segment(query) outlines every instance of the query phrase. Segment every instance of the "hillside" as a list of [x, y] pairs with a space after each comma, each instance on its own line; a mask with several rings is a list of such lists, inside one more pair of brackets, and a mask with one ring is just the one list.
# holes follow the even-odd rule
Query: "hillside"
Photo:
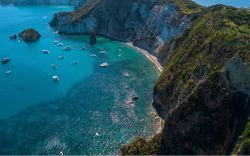
[[[229, 154], [234, 151], [238, 154], [249, 154], [249, 124], [246, 125], [249, 116], [250, 74], [250, 43], [250, 10], [243, 10], [221, 5], [217, 5], [207, 9], [193, 22], [191, 27], [179, 38], [171, 42], [172, 49], [166, 47], [160, 52], [164, 54], [164, 49], [168, 49], [169, 56], [163, 72], [156, 85], [154, 91], [154, 106], [159, 114], [165, 121], [164, 129], [158, 140], [154, 138], [157, 149], [150, 149], [148, 154]], [[141, 154], [149, 146], [137, 146], [141, 143], [137, 140], [125, 146], [121, 150], [123, 154]]]

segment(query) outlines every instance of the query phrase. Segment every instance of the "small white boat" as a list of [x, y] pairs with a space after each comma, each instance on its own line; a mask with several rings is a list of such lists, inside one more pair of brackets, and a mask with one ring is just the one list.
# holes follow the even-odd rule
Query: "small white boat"
[[62, 43], [58, 43], [57, 46], [64, 46], [64, 44]]
[[98, 56], [94, 54], [90, 54], [90, 57], [96, 57]]
[[41, 51], [45, 54], [50, 54], [50, 51], [48, 50], [43, 50]]
[[60, 79], [59, 76], [54, 76], [52, 77], [53, 81], [57, 82], [61, 80]]
[[54, 40], [56, 41], [52, 41], [55, 43], [60, 43], [60, 41]]
[[106, 51], [103, 50], [98, 53], [102, 54], [106, 54]]
[[13, 72], [9, 70], [4, 73], [7, 75], [9, 75]]
[[103, 63], [99, 65], [102, 67], [108, 67], [110, 65], [106, 62]]
[[58, 56], [59, 61], [60, 60], [64, 60], [66, 58], [63, 56]]
[[58, 67], [54, 64], [53, 64], [50, 66], [54, 69]]
[[123, 74], [125, 77], [129, 77], [130, 75], [128, 72], [124, 72]]
[[101, 135], [98, 133], [94, 134], [99, 137]]
[[63, 50], [68, 51], [69, 51], [73, 49], [69, 46], [67, 46], [63, 48]]
[[59, 34], [59, 31], [56, 31], [53, 33], [58, 34]]

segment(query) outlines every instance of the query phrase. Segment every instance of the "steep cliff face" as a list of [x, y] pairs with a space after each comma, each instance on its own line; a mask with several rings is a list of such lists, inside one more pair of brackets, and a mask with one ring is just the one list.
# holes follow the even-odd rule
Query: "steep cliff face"
[[[250, 62], [250, 10], [243, 10], [221, 5], [217, 5], [209, 8], [202, 12], [200, 16], [196, 19], [188, 30], [177, 40], [173, 40], [167, 45], [161, 49], [161, 54], [164, 55], [170, 52], [168, 60], [154, 90], [154, 100], [153, 104], [159, 114], [165, 121], [165, 125], [161, 134], [149, 141], [136, 140], [121, 148], [121, 152], [126, 155], [133, 154], [151, 154], [201, 154], [250, 154], [250, 126], [249, 122], [250, 110], [250, 70], [249, 66]], [[154, 145], [152, 150], [148, 145]]]
[[227, 154], [233, 151], [235, 143], [241, 132], [249, 115], [249, 111], [250, 103], [249, 99], [250, 91], [250, 75], [249, 71], [250, 53], [250, 11], [237, 9], [225, 6], [215, 6], [208, 9], [193, 23], [191, 27], [182, 37], [175, 41], [175, 46], [162, 74], [155, 87], [154, 92], [154, 105], [160, 116], [165, 120], [165, 125], [161, 137], [160, 154]]
[[128, 42], [133, 42], [133, 44], [149, 51], [158, 57], [158, 49], [171, 40], [174, 37], [178, 36], [190, 23], [191, 17], [196, 12], [188, 12], [189, 9], [186, 4], [188, 2], [192, 4], [191, 6], [195, 8], [197, 12], [201, 11], [201, 7], [189, 1], [177, 0], [179, 2], [183, 3], [184, 9], [182, 10], [170, 0], [150, 0], [146, 1], [138, 0], [92, 0], [83, 7], [72, 13], [61, 13], [55, 14], [54, 19], [50, 23], [50, 25], [56, 28], [60, 33], [75, 34], [89, 34], [89, 32], [94, 31], [99, 35], [106, 36], [115, 39]]
[[62, 4], [69, 5], [78, 6], [78, 5], [83, 3], [88, 0], [0, 0], [0, 4], [4, 4], [7, 5], [5, 4], [21, 5], [32, 5], [47, 4]]

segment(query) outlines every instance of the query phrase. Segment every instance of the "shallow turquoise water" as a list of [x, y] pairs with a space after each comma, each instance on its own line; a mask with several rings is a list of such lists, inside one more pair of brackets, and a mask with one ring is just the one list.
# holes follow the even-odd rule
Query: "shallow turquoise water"
[[[149, 114], [152, 110], [151, 103], [153, 86], [159, 74], [149, 61], [140, 53], [122, 43], [99, 37], [97, 46], [88, 46], [89, 36], [67, 36], [55, 34], [51, 28], [47, 24], [51, 18], [54, 12], [71, 10], [73, 8], [66, 6], [37, 6], [15, 7], [0, 7], [0, 18], [1, 22], [0, 29], [1, 35], [0, 58], [7, 57], [11, 58], [11, 62], [6, 65], [0, 65], [0, 154], [59, 154], [60, 151], [64, 151], [64, 154], [112, 154], [116, 153], [120, 146], [137, 136], [150, 136], [155, 132], [156, 128], [154, 124], [156, 120]], [[27, 44], [23, 42], [13, 41], [8, 40], [8, 37], [30, 27], [37, 29], [41, 33], [42, 37], [38, 42]], [[73, 47], [73, 51], [64, 51], [53, 43], [54, 40], [58, 40], [65, 44]], [[127, 102], [133, 95], [137, 95], [140, 99], [133, 105], [127, 104]], [[51, 78], [54, 75], [58, 75], [61, 79], [59, 83], [54, 83]], [[107, 68], [102, 68], [98, 65], [106, 61], [111, 65]], [[51, 54], [45, 55], [40, 51], [44, 49], [51, 50]], [[7, 70], [11, 70], [13, 74], [9, 75], [3, 74]], [[59, 55], [64, 55], [66, 59], [62, 60], [57, 59]], [[53, 70], [50, 64], [55, 64], [59, 67]], [[99, 54], [101, 50], [106, 50], [106, 54]], [[73, 60], [80, 63], [77, 65], [72, 65]], [[98, 56], [95, 58], [89, 55], [94, 53]], [[123, 73], [129, 73], [130, 77], [125, 77]], [[79, 50], [83, 47], [87, 48], [87, 50]]]
[[232, 6], [236, 7], [241, 8], [241, 7], [248, 8], [250, 7], [250, 0], [192, 0], [196, 2], [197, 2], [197, 3], [205, 6], [209, 6], [217, 4], [223, 4]]

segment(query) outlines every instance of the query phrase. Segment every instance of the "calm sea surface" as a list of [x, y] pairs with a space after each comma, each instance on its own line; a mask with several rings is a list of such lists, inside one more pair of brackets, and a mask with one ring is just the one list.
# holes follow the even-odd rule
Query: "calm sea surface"
[[[4, 65], [0, 64], [0, 154], [58, 154], [62, 151], [66, 154], [112, 154], [116, 153], [120, 146], [137, 136], [150, 136], [155, 132], [156, 128], [154, 124], [156, 119], [152, 117], [151, 112], [153, 110], [151, 106], [153, 87], [159, 74], [154, 66], [140, 53], [122, 43], [103, 38], [98, 38], [98, 44], [94, 46], [89, 46], [89, 36], [66, 36], [57, 34], [47, 25], [54, 13], [60, 11], [71, 11], [73, 8], [66, 6], [36, 6], [8, 7], [0, 6], [0, 18], [1, 22], [0, 27], [0, 59], [7, 57], [11, 59], [10, 63]], [[26, 28], [34, 28], [39, 31], [42, 36], [40, 40], [29, 44], [23, 42], [7, 40], [9, 36], [20, 32]], [[72, 51], [63, 51], [61, 47], [56, 45], [55, 40], [72, 47]], [[53, 82], [52, 76], [59, 76], [61, 80], [57, 83]], [[134, 95], [140, 99], [134, 103], [129, 102]], [[110, 67], [104, 68], [99, 66], [105, 62], [109, 63]], [[41, 50], [49, 50], [51, 54], [43, 54]], [[9, 76], [4, 73], [9, 70], [13, 72]], [[57, 59], [60, 56], [65, 56], [64, 60]], [[51, 67], [52, 63], [56, 65], [56, 70]], [[94, 53], [97, 57], [91, 57]]]

